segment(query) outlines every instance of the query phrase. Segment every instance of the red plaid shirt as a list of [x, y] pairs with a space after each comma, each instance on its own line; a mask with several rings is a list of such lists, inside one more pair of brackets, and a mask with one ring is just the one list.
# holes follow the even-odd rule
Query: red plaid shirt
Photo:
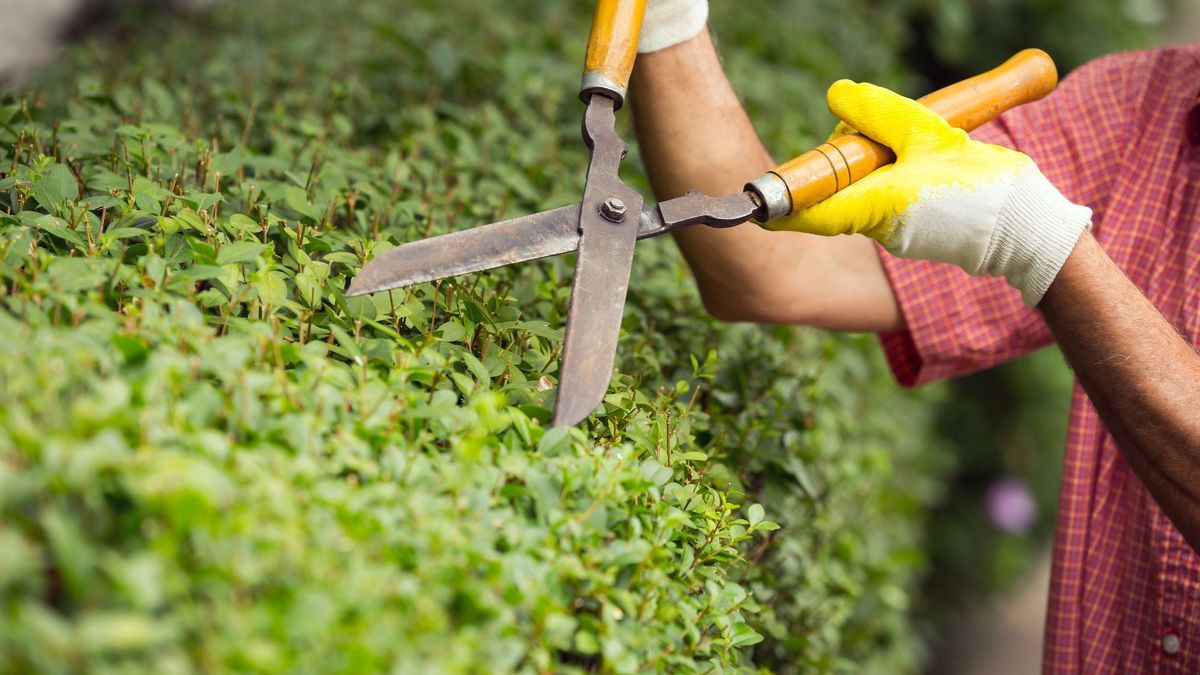
[[[1194, 347], [1200, 340], [1200, 45], [1107, 56], [1078, 69], [1047, 99], [1010, 112], [973, 134], [977, 139], [1025, 151], [1067, 197], [1094, 210], [1093, 233], [1110, 256]], [[1043, 670], [1053, 673], [1200, 673], [1200, 555], [1191, 549], [1129, 467], [1086, 395], [1077, 384], [1073, 394], [1055, 538]], [[1018, 293], [998, 278], [971, 278], [955, 267], [930, 262], [903, 260], [881, 253], [884, 265], [907, 322], [907, 331], [881, 336], [895, 375], [903, 385], [914, 385], [979, 370], [1020, 356], [1053, 341], [1039, 313], [1023, 306]]]

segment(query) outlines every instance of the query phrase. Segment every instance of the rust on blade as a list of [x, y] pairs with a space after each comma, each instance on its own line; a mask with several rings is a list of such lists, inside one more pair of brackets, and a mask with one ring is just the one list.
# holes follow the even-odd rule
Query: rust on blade
[[746, 192], [717, 197], [710, 197], [693, 189], [683, 196], [662, 202], [655, 206], [644, 206], [640, 217], [638, 239], [646, 239], [700, 224], [721, 228], [730, 227], [744, 223], [757, 216], [762, 209], [762, 204], [754, 193]]
[[493, 268], [573, 251], [579, 247], [579, 204], [573, 204], [555, 209], [409, 243], [387, 250], [368, 263], [353, 280], [345, 295], [355, 296]]
[[613, 100], [598, 94], [591, 96], [584, 118], [584, 140], [592, 151], [584, 197], [579, 214], [581, 238], [559, 372], [559, 383], [553, 418], [553, 426], [572, 426], [583, 420], [601, 403], [611, 378], [643, 203], [641, 195], [621, 182], [618, 176], [618, 166], [628, 147], [614, 131]]
[[750, 192], [736, 193], [720, 197], [711, 197], [692, 189], [683, 196], [660, 203], [658, 207], [663, 219], [665, 227], [668, 231], [698, 224], [721, 228], [736, 226], [749, 220], [762, 208], [757, 196]]

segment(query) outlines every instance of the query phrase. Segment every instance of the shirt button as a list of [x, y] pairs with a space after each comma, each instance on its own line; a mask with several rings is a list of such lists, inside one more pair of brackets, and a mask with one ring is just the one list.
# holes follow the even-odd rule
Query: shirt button
[[1162, 640], [1162, 647], [1165, 653], [1173, 655], [1179, 653], [1181, 646], [1181, 640], [1176, 634], [1166, 634]]

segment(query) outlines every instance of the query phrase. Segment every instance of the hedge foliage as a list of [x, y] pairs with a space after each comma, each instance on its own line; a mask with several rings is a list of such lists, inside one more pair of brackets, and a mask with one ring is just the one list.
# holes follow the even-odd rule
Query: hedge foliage
[[[224, 3], [208, 14], [134, 24], [123, 42], [75, 49], [52, 71], [0, 103], [0, 668], [7, 672], [608, 672], [770, 669], [898, 672], [915, 668], [922, 651], [907, 610], [923, 564], [922, 525], [948, 454], [929, 434], [930, 407], [894, 390], [870, 339], [707, 320], [671, 242], [640, 243], [614, 378], [602, 411], [572, 431], [546, 431], [570, 287], [570, 256], [362, 298], [346, 299], [341, 290], [367, 259], [397, 243], [577, 200], [585, 166], [576, 95], [589, 3], [421, 1], [263, 0]], [[900, 86], [919, 81], [900, 65], [907, 5], [798, 0], [772, 5], [770, 22], [743, 8], [714, 5], [714, 19], [732, 75], [779, 154], [800, 150], [832, 124], [817, 93], [844, 74]], [[636, 152], [626, 171], [638, 184]]]

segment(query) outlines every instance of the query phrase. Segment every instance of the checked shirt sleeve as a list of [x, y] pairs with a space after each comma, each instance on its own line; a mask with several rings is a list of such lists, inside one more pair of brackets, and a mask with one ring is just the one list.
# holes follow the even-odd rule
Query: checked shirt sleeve
[[[904, 386], [913, 386], [981, 370], [1026, 354], [1050, 343], [1053, 338], [1037, 310], [1024, 307], [1019, 291], [1008, 286], [1002, 278], [971, 277], [957, 267], [943, 263], [895, 258], [879, 247], [879, 254], [906, 321], [907, 330], [879, 336], [896, 379]], [[1097, 227], [1103, 217], [1108, 191], [1119, 165], [1133, 100], [1139, 99], [1145, 87], [1132, 80], [1120, 61], [1107, 56], [1075, 70], [1047, 99], [1010, 111], [971, 134], [978, 140], [1017, 149], [1031, 156], [1048, 179], [1071, 201], [1091, 207], [1095, 213], [1092, 227]]]

